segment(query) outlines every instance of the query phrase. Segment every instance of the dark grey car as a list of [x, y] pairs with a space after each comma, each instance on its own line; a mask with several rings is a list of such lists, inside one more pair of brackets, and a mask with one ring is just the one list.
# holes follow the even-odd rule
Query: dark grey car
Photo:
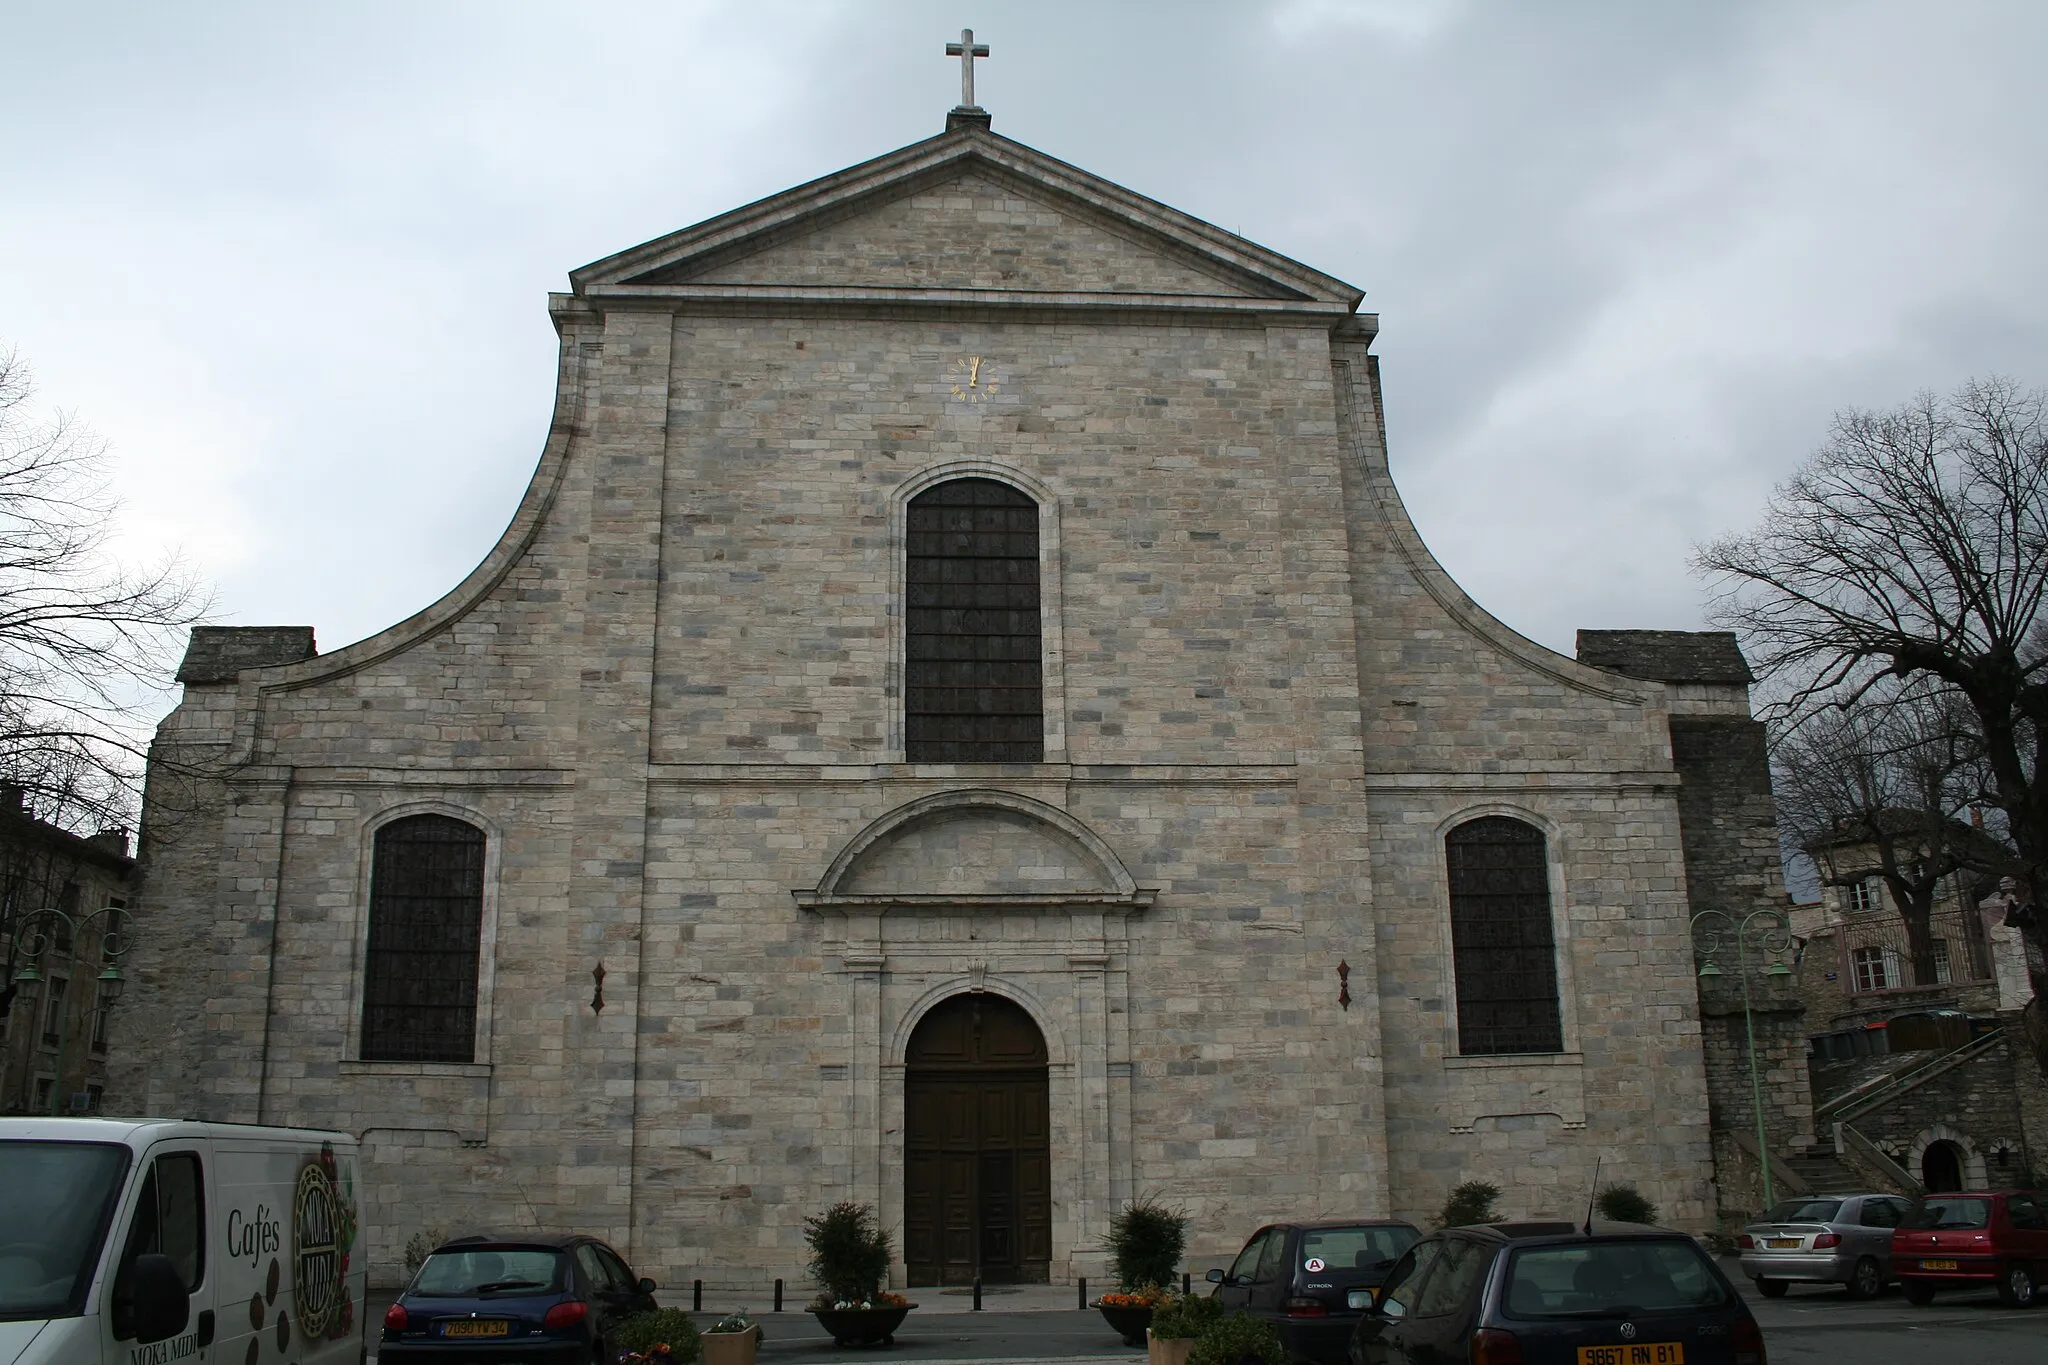
[[1271, 1322], [1291, 1359], [1341, 1365], [1354, 1327], [1374, 1292], [1401, 1255], [1421, 1237], [1420, 1231], [1406, 1222], [1349, 1220], [1311, 1223], [1269, 1225], [1252, 1234], [1229, 1270], [1209, 1270], [1208, 1281], [1217, 1285], [1213, 1295], [1228, 1309], [1240, 1309]]
[[1390, 1271], [1374, 1305], [1360, 1321], [1347, 1354], [1353, 1365], [1725, 1365], [1766, 1365], [1762, 1333], [1742, 1299], [1694, 1239], [1681, 1232], [1627, 1224], [1522, 1223], [1445, 1228], [1418, 1244]]
[[1891, 1250], [1893, 1232], [1912, 1203], [1903, 1197], [1878, 1192], [1848, 1195], [1807, 1197], [1780, 1202], [1761, 1220], [1745, 1227], [1739, 1239], [1741, 1269], [1767, 1297], [1783, 1296], [1792, 1282], [1841, 1283], [1853, 1299], [1877, 1298], [1894, 1279]]

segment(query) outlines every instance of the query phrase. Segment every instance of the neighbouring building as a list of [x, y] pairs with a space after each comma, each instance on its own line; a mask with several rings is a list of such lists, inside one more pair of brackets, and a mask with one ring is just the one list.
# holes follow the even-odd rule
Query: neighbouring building
[[[502, 540], [463, 584], [399, 625], [323, 655], [305, 628], [195, 630], [157, 754], [218, 777], [181, 785], [177, 826], [145, 831], [140, 967], [116, 1017], [119, 1104], [158, 1112], [345, 1128], [363, 1137], [373, 1266], [388, 1275], [409, 1235], [510, 1220], [603, 1232], [658, 1278], [746, 1284], [802, 1271], [802, 1218], [841, 1198], [874, 1203], [901, 1250], [897, 1281], [1097, 1277], [1109, 1215], [1141, 1193], [1186, 1207], [1203, 1257], [1280, 1214], [1429, 1217], [1461, 1180], [1493, 1179], [1518, 1216], [1577, 1215], [1593, 1174], [1634, 1183], [1678, 1225], [1706, 1229], [1748, 1194], [1715, 1185], [1715, 1146], [1748, 1110], [1722, 1098], [1728, 1016], [1697, 990], [1692, 914], [1781, 903], [1767, 778], [1732, 638], [1651, 632], [1591, 640], [1590, 662], [1550, 652], [1487, 615], [1431, 560], [1389, 478], [1374, 317], [1354, 287], [990, 131], [986, 113], [962, 106], [938, 136], [578, 269], [550, 305], [561, 348], [555, 417], [536, 473]], [[1777, 1030], [1769, 1060], [1786, 1136], [1811, 1141], [1804, 1069]]]
[[[1794, 909], [1794, 925], [1801, 947], [1798, 982], [1811, 1032], [1811, 1066], [1824, 1159], [1804, 1167], [1822, 1192], [1874, 1185], [1904, 1193], [2033, 1183], [2048, 1175], [2048, 1084], [2022, 1034], [2020, 1014], [2032, 997], [2023, 934], [2006, 921], [2014, 902], [1985, 874], [1963, 871], [1941, 879], [1928, 923], [1928, 952], [1916, 954], [1905, 917], [1878, 869], [1875, 846], [1847, 835], [1808, 850], [1822, 874], [1820, 900]], [[1958, 826], [1954, 841], [1981, 838]]]
[[107, 1083], [108, 1009], [119, 986], [100, 979], [110, 963], [119, 963], [124, 951], [120, 936], [107, 933], [120, 916], [101, 912], [127, 906], [133, 869], [127, 830], [109, 829], [84, 838], [35, 816], [25, 806], [20, 787], [0, 785], [0, 1114], [98, 1113]]

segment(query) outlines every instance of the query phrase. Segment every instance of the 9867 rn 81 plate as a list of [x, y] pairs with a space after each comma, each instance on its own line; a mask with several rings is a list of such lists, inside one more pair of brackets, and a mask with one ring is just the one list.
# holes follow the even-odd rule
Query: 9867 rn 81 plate
[[1683, 1344], [1678, 1342], [1632, 1343], [1613, 1345], [1578, 1347], [1577, 1365], [1684, 1365], [1685, 1357]]

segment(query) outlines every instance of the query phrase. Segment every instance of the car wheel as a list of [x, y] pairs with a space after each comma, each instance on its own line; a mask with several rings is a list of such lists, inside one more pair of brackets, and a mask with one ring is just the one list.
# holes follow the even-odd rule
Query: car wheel
[[2025, 1308], [2034, 1306], [2038, 1296], [2038, 1287], [2032, 1272], [2024, 1262], [2015, 1261], [2006, 1266], [1998, 1282], [1998, 1295], [2001, 1303], [2008, 1307]]
[[1924, 1306], [1932, 1302], [1936, 1291], [1934, 1285], [1921, 1281], [1909, 1279], [1902, 1282], [1904, 1294], [1907, 1300], [1914, 1305]]
[[1853, 1300], [1865, 1300], [1877, 1298], [1882, 1294], [1885, 1282], [1882, 1269], [1873, 1257], [1864, 1257], [1856, 1263], [1846, 1287], [1849, 1298]]
[[1781, 1298], [1785, 1296], [1789, 1286], [1787, 1281], [1762, 1277], [1757, 1277], [1755, 1282], [1760, 1292], [1767, 1298]]

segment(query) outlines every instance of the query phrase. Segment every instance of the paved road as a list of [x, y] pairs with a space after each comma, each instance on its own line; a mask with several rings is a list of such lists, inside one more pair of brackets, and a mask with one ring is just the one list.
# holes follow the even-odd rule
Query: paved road
[[1764, 1332], [1770, 1361], [1775, 1365], [2039, 1365], [2048, 1362], [2048, 1308], [2019, 1311], [2002, 1308], [1993, 1293], [1941, 1295], [1928, 1307], [1910, 1306], [1896, 1291], [1869, 1303], [1850, 1303], [1839, 1289], [1794, 1287], [1783, 1300], [1765, 1300], [1739, 1281]]
[[[1737, 1281], [1763, 1328], [1773, 1365], [2048, 1365], [2048, 1305], [2028, 1312], [2003, 1309], [1991, 1293], [1944, 1295], [1924, 1309], [1907, 1304], [1895, 1291], [1872, 1303], [1850, 1303], [1839, 1289], [1795, 1287], [1783, 1300], [1765, 1300], [1741, 1280]], [[1079, 1361], [1089, 1365], [1138, 1365], [1145, 1353], [1124, 1347], [1096, 1313], [1064, 1308], [1006, 1309], [1000, 1296], [991, 1294], [986, 1312], [972, 1313], [957, 1298], [918, 1291], [921, 1306], [906, 1322], [891, 1349], [838, 1349], [806, 1312], [761, 1313], [767, 1336], [760, 1350], [761, 1365], [871, 1365], [998, 1361], [1008, 1365], [1049, 1365]]]

